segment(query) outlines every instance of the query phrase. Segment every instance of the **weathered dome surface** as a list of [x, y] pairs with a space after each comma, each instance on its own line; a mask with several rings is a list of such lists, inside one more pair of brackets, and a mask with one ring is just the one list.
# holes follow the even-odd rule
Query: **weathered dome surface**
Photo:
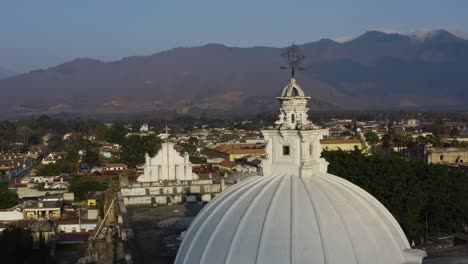
[[235, 185], [211, 201], [198, 215], [188, 230], [177, 255], [176, 263], [283, 263], [345, 264], [361, 263], [376, 264], [380, 263], [399, 264], [421, 263], [424, 251], [412, 250], [402, 230], [390, 212], [372, 196], [357, 186], [339, 177], [323, 172], [317, 172], [311, 177], [300, 177], [292, 175], [278, 175], [253, 177]]

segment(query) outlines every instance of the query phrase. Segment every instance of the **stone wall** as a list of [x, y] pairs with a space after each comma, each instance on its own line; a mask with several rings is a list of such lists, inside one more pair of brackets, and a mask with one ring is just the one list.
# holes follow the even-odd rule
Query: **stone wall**
[[[209, 202], [213, 197], [224, 189], [224, 183], [216, 184], [205, 182], [205, 184], [187, 184], [187, 183], [178, 185], [169, 183], [170, 184], [161, 185], [158, 183], [143, 183], [130, 183], [121, 187], [121, 191], [125, 205], [153, 205], [151, 206], [159, 205], [180, 204], [187, 201], [186, 195], [190, 195], [191, 198], [195, 196], [199, 202]], [[188, 199], [192, 201], [193, 199]]]

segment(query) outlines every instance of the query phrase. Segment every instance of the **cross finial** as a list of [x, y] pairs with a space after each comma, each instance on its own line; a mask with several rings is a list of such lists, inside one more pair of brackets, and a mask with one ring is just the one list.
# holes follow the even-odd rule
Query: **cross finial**
[[293, 42], [291, 46], [287, 47], [286, 49], [281, 55], [284, 59], [287, 65], [288, 66], [281, 66], [280, 69], [291, 69], [291, 77], [294, 78], [295, 76], [295, 70], [303, 70], [303, 68], [299, 67], [305, 57], [300, 49]]

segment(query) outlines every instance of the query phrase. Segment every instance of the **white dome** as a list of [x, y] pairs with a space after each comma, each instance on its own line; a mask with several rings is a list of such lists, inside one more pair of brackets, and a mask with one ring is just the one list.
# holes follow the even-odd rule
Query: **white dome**
[[305, 177], [283, 174], [278, 175], [253, 177], [233, 186], [210, 202], [199, 214], [188, 229], [178, 253], [176, 263], [207, 263], [211, 264], [226, 263], [238, 264], [257, 263], [286, 263], [341, 264], [363, 263], [374, 264], [382, 263], [397, 264], [406, 264], [421, 263], [424, 252], [411, 249], [406, 237], [397, 222], [387, 209], [372, 196], [357, 186], [339, 177], [323, 172], [315, 172], [313, 176]]
[[320, 138], [328, 134], [328, 129], [318, 129], [307, 118], [307, 101], [311, 98], [306, 96], [292, 77], [290, 82], [283, 91], [280, 100], [280, 114], [275, 127], [262, 131], [266, 144], [266, 159], [262, 160], [261, 168], [265, 176], [253, 177], [231, 187], [213, 200], [203, 209], [193, 221], [184, 237], [176, 259], [176, 264], [243, 264], [256, 263], [275, 264], [304, 264], [420, 264], [426, 252], [411, 249], [406, 237], [396, 220], [375, 198], [357, 186], [339, 177], [326, 173], [328, 164], [321, 156]]

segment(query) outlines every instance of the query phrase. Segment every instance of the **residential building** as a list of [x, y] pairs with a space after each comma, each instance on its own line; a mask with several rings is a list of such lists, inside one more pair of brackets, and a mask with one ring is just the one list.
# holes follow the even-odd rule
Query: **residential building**
[[50, 164], [55, 164], [57, 160], [59, 160], [66, 157], [66, 152], [51, 152], [45, 157], [43, 159], [41, 163], [45, 165]]
[[8, 209], [0, 209], [0, 222], [6, 222], [23, 220], [24, 219], [23, 206], [21, 205], [17, 205], [13, 207]]
[[365, 143], [358, 139], [332, 139], [326, 138], [328, 139], [324, 139], [320, 140], [320, 143], [323, 150], [328, 150], [332, 151], [336, 150], [351, 151], [355, 150], [355, 148], [366, 151], [367, 147]]
[[265, 157], [265, 144], [258, 144], [236, 143], [222, 143], [224, 144], [219, 144], [211, 148], [205, 148], [203, 153], [209, 157], [219, 157], [232, 162], [243, 157], [248, 155], [250, 156]]
[[429, 148], [427, 152], [427, 159], [428, 163], [441, 164], [461, 164], [468, 163], [468, 148], [457, 148], [450, 147], [446, 148]]
[[32, 219], [38, 220], [39, 219], [59, 219], [61, 216], [62, 207], [63, 199], [63, 194], [58, 194], [56, 195], [42, 196], [39, 200], [28, 200], [23, 203], [24, 208], [23, 210], [24, 214], [24, 218], [29, 220]]

